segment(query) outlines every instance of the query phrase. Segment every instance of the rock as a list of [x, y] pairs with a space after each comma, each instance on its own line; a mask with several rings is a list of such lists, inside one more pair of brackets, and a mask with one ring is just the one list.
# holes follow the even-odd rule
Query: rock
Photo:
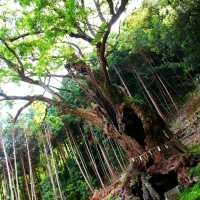
[[180, 191], [179, 190], [179, 186], [177, 186], [172, 189], [164, 193], [166, 194], [164, 194], [165, 200], [178, 200], [179, 198]]

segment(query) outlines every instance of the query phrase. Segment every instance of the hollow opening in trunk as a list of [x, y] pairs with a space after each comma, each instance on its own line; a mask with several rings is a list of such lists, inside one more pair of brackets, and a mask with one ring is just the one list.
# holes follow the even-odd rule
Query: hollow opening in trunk
[[142, 122], [141, 121], [138, 117], [133, 111], [131, 108], [125, 107], [124, 106], [123, 113], [123, 118], [122, 122], [123, 122], [125, 126], [124, 128], [124, 132], [128, 135], [136, 140], [140, 145], [144, 146], [145, 144], [144, 139], [145, 141], [145, 135]]
[[162, 198], [164, 198], [164, 193], [170, 190], [178, 185], [178, 181], [177, 174], [175, 171], [172, 171], [167, 174], [157, 174], [152, 176], [149, 180], [149, 181], [153, 187], [160, 196]]

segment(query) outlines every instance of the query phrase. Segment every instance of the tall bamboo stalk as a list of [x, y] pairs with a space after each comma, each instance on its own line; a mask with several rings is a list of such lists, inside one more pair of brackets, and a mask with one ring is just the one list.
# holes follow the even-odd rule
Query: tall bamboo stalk
[[81, 128], [79, 128], [83, 139], [86, 147], [86, 149], [88, 152], [90, 158], [94, 167], [95, 172], [97, 176], [98, 177], [102, 187], [106, 187], [105, 186], [101, 177], [99, 173], [99, 171], [97, 165], [93, 156], [92, 157], [91, 149], [89, 148], [84, 136], [82, 131]]
[[[164, 104], [163, 109], [165, 109], [167, 113], [172, 113], [173, 111], [172, 112], [171, 107], [168, 101], [167, 102], [168, 98], [166, 97], [165, 90], [164, 92], [162, 86], [160, 87], [159, 85], [158, 87], [161, 93], [161, 96], [162, 100], [160, 100], [160, 103], [163, 99], [165, 105]], [[155, 94], [155, 91], [154, 94], [159, 100], [159, 96]]]
[[72, 149], [75, 153], [77, 156], [77, 157], [80, 161], [82, 167], [85, 173], [85, 176], [86, 174], [88, 180], [89, 180], [91, 179], [89, 174], [87, 166], [84, 158], [83, 157], [83, 156], [80, 151], [79, 148], [78, 148], [74, 138], [73, 137], [73, 136], [70, 131], [69, 129], [67, 133], [68, 135], [69, 141], [70, 141], [72, 145], [71, 144]]
[[161, 118], [165, 121], [166, 121], [166, 119], [164, 115], [161, 111], [159, 107], [150, 93], [146, 86], [144, 82], [138, 73], [135, 71], [136, 76], [139, 81], [141, 84], [147, 95], [151, 101], [154, 107]]
[[44, 142], [43, 144], [44, 154], [46, 159], [46, 163], [47, 161], [46, 165], [50, 180], [52, 185], [54, 196], [56, 200], [58, 199], [57, 195], [56, 188], [54, 181], [52, 172], [51, 168], [51, 164], [50, 164], [46, 148]]
[[[69, 151], [68, 147], [66, 143], [66, 139], [63, 143], [64, 143], [63, 150], [66, 155], [67, 158], [70, 158], [72, 156], [70, 151]], [[72, 175], [71, 171], [72, 173], [72, 171], [68, 165], [66, 165], [67, 168], [70, 174], [71, 173]]]
[[75, 152], [73, 147], [72, 144], [70, 137], [68, 137], [69, 143], [69, 147], [67, 143], [66, 144], [69, 150], [69, 152], [72, 152], [74, 158], [83, 176], [91, 192], [94, 192], [94, 190], [91, 184], [90, 183], [90, 178], [89, 180], [81, 165], [77, 157], [76, 152]]
[[61, 189], [60, 183], [57, 171], [54, 157], [52, 147], [51, 142], [49, 138], [48, 131], [50, 130], [47, 130], [46, 126], [45, 128], [45, 136], [47, 143], [48, 147], [49, 147], [51, 159], [52, 161], [52, 165], [55, 173], [56, 179], [57, 184], [59, 193], [61, 200], [64, 200], [63, 195]]
[[11, 179], [13, 187], [14, 195], [15, 199], [18, 200], [17, 196], [17, 192], [15, 184], [15, 174], [13, 173], [15, 173], [13, 169], [12, 164], [9, 157], [8, 158], [8, 162], [10, 170], [11, 175]]
[[124, 153], [123, 153], [121, 148], [118, 143], [114, 142], [114, 144], [116, 148], [116, 149], [118, 152], [120, 156], [120, 158], [123, 164], [123, 166], [125, 169], [127, 165], [126, 160], [124, 157]]
[[160, 74], [156, 74], [156, 76], [159, 81], [163, 87], [168, 96], [172, 103], [176, 111], [177, 112], [178, 112], [178, 108], [172, 96], [167, 88], [167, 87], [164, 83], [159, 75]]
[[10, 195], [8, 194], [7, 183], [6, 177], [5, 173], [6, 175], [4, 168], [2, 172], [3, 173], [2, 182], [2, 199], [5, 200], [6, 200], [10, 198]]
[[97, 155], [100, 161], [102, 169], [104, 173], [104, 177], [107, 177], [108, 180], [111, 184], [111, 178], [107, 168], [104, 161], [103, 160], [102, 155], [99, 149], [98, 144], [95, 145], [97, 151]]
[[16, 159], [16, 155], [15, 140], [15, 130], [16, 132], [15, 128], [13, 131], [12, 140], [13, 150], [14, 164], [15, 177], [16, 185], [17, 195], [17, 199], [20, 200], [20, 192], [19, 188], [18, 175], [17, 163]]
[[106, 164], [108, 168], [109, 172], [111, 176], [111, 177], [115, 176], [114, 172], [109, 162], [105, 151], [104, 150], [104, 149], [100, 143], [99, 144], [100, 150], [102, 154]]
[[28, 199], [31, 200], [31, 196], [29, 188], [29, 186], [26, 175], [25, 169], [24, 160], [20, 157], [22, 167], [24, 179], [27, 192], [28, 196]]
[[118, 163], [122, 171], [124, 170], [123, 166], [121, 162], [122, 161], [120, 161], [115, 149], [114, 148], [111, 140], [109, 138], [109, 143], [113, 152]]
[[128, 96], [131, 97], [132, 96], [126, 84], [125, 83], [125, 82], [122, 77], [119, 71], [116, 66], [113, 66], [113, 67], [121, 82]]
[[24, 130], [25, 140], [26, 144], [27, 152], [29, 167], [30, 178], [31, 190], [31, 199], [33, 200], [37, 200], [35, 188], [35, 184], [33, 175], [32, 166], [30, 153], [28, 141], [27, 136], [25, 131]]
[[110, 165], [106, 152], [105, 153], [104, 149], [96, 136], [92, 130], [93, 129], [90, 129], [92, 134], [95, 139], [96, 137], [97, 142], [98, 140], [98, 145], [102, 154], [102, 155], [107, 167], [110, 174], [110, 176], [114, 176], [115, 175], [113, 171], [113, 167]]
[[2, 132], [0, 132], [1, 139], [3, 151], [4, 156], [6, 164], [7, 176], [8, 174], [9, 187], [11, 198], [11, 200], [14, 200], [14, 194], [12, 181], [10, 167], [9, 168], [8, 158], [4, 142], [4, 140]]

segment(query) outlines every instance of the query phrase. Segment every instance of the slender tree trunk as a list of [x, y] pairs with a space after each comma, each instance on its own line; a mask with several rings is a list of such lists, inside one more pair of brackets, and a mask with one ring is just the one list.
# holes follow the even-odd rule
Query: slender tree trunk
[[82, 131], [80, 127], [80, 132], [84, 141], [86, 148], [87, 151], [90, 159], [94, 168], [94, 171], [98, 178], [100, 182], [102, 187], [104, 187], [104, 184], [101, 176], [98, 169], [97, 165], [93, 156], [90, 148], [89, 147], [89, 146], [86, 141]]
[[77, 164], [87, 184], [91, 192], [95, 191], [94, 190], [90, 182], [90, 179], [89, 179], [87, 171], [84, 170], [86, 169], [82, 167], [78, 159], [77, 154], [74, 149], [70, 138], [69, 136], [69, 147], [67, 143], [67, 145], [69, 153], [73, 152], [72, 153], [73, 157], [74, 157]]
[[30, 178], [31, 190], [31, 199], [33, 200], [37, 200], [35, 186], [34, 178], [33, 173], [31, 158], [29, 147], [27, 136], [25, 132], [24, 131], [25, 137], [27, 152], [29, 167]]
[[15, 140], [15, 130], [13, 130], [13, 138], [12, 136], [13, 149], [14, 163], [15, 178], [16, 184], [17, 195], [17, 199], [20, 200], [20, 192], [19, 188], [18, 175], [17, 163], [16, 156]]
[[[23, 182], [24, 187], [22, 187], [26, 189], [24, 191], [23, 191], [25, 195], [25, 198], [29, 197], [28, 198], [28, 200], [31, 200], [31, 196], [30, 192], [29, 185], [26, 174], [24, 161], [22, 157], [20, 158], [21, 160], [21, 162], [23, 174], [24, 181]], [[26, 190], [26, 193], [25, 191]]]
[[117, 161], [119, 165], [121, 170], [122, 170], [123, 172], [124, 168], [119, 158], [118, 154], [117, 154], [115, 149], [111, 140], [109, 140], [109, 143], [111, 147]]
[[62, 200], [63, 200], [63, 195], [61, 189], [61, 187], [58, 174], [55, 161], [53, 153], [53, 151], [50, 139], [49, 140], [47, 129], [45, 132], [45, 136], [50, 152], [51, 159], [53, 168], [55, 173], [56, 181], [59, 193], [59, 195], [61, 199]]
[[10, 193], [11, 200], [14, 200], [14, 192], [13, 190], [14, 188], [11, 175], [11, 170], [10, 170], [8, 158], [5, 146], [3, 135], [1, 133], [1, 138], [3, 150], [4, 156], [5, 159], [7, 172], [9, 185]]
[[3, 200], [6, 200], [10, 198], [7, 190], [7, 179], [6, 181], [4, 170], [3, 171], [2, 184], [2, 192]]
[[45, 145], [46, 144], [43, 144], [44, 152], [46, 160], [47, 164], [46, 162], [47, 169], [49, 176], [52, 186], [55, 200], [57, 200], [58, 199], [55, 185], [53, 175], [51, 168], [51, 167], [48, 156], [47, 151]]

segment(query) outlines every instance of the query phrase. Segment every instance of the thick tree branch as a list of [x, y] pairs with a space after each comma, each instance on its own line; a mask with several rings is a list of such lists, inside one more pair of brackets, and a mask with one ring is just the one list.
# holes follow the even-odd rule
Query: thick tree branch
[[0, 40], [6, 47], [13, 55], [17, 60], [21, 68], [23, 68], [23, 65], [21, 60], [14, 50], [12, 49], [4, 39], [0, 38]]
[[[19, 65], [19, 67], [17, 69], [18, 73], [23, 74], [24, 73], [23, 64], [21, 60], [17, 54], [8, 44], [4, 39], [0, 38], [0, 40], [5, 46], [13, 55], [17, 60], [17, 61]], [[5, 59], [3, 60], [7, 60], [9, 59]], [[14, 64], [11, 65], [14, 66]]]
[[[86, 25], [87, 25], [88, 29], [92, 35], [93, 36], [95, 36], [95, 32], [88, 20], [86, 17], [85, 21]], [[85, 8], [85, 4], [84, 0], [81, 0], [81, 4], [82, 8], [86, 9]]]
[[84, 55], [82, 51], [78, 45], [74, 43], [70, 42], [68, 42], [68, 44], [74, 47], [78, 50], [79, 55], [83, 58], [84, 58]]
[[11, 100], [18, 100], [33, 101], [41, 101], [45, 102], [49, 104], [51, 104], [55, 103], [52, 99], [45, 97], [41, 95], [37, 95], [31, 96], [32, 95], [22, 96], [11, 96], [7, 95], [2, 91], [0, 91], [0, 97], [3, 97], [0, 100], [0, 101]]
[[[54, 31], [52, 30], [58, 31], [62, 31], [68, 34], [69, 34], [70, 37], [79, 38], [84, 40], [90, 43], [92, 42], [93, 38], [88, 35], [83, 31], [79, 28], [77, 28], [77, 33], [73, 32], [69, 33], [68, 31], [61, 29], [56, 28], [58, 27], [54, 27], [50, 30], [48, 31]], [[39, 31], [33, 32], [28, 32], [17, 36], [12, 38], [8, 38], [3, 41], [5, 41], [14, 42], [20, 39], [23, 39], [29, 36], [37, 35], [45, 33], [45, 31], [41, 31], [43, 30]], [[89, 23], [89, 25], [91, 29], [91, 25]]]
[[68, 30], [66, 33], [70, 34], [68, 35], [71, 37], [79, 39], [82, 39], [89, 43], [92, 43], [93, 39], [93, 38], [88, 35], [83, 31], [82, 30], [79, 26], [77, 29], [78, 29], [77, 33], [71, 32], [72, 33], [68, 33]]
[[34, 101], [30, 100], [32, 101], [30, 101], [20, 108], [17, 112], [13, 120], [13, 121], [15, 124], [17, 120], [22, 111], [32, 104]]
[[[60, 98], [62, 98], [61, 96], [50, 88], [44, 83], [40, 80], [35, 80], [25, 75], [25, 73], [22, 62], [20, 62], [20, 66], [17, 65], [12, 62], [8, 59], [4, 57], [4, 56], [0, 54], [0, 59], [2, 59], [7, 65], [9, 67], [15, 71], [19, 76], [19, 77], [21, 80], [22, 81], [30, 84], [39, 86], [43, 88], [52, 94]], [[6, 44], [8, 43], [5, 43], [6, 46], [11, 52], [12, 50], [14, 54], [15, 52]]]
[[113, 1], [111, 0], [107, 0], [108, 6], [109, 4], [110, 14], [113, 15], [115, 14]]
[[9, 66], [16, 71], [17, 71], [17, 65], [12, 62], [4, 56], [5, 55], [0, 54], [0, 59], [4, 61], [5, 62], [7, 66]]
[[24, 33], [14, 37], [8, 38], [7, 40], [11, 42], [14, 42], [20, 39], [23, 39], [29, 36], [37, 35], [43, 33], [42, 31], [38, 31], [34, 32], [31, 33], [31, 32]]
[[14, 69], [15, 72], [17, 72], [21, 80], [22, 81], [30, 84], [35, 85], [42, 87], [46, 90], [47, 90], [54, 95], [58, 96], [60, 99], [61, 97], [60, 95], [56, 93], [47, 86], [40, 80], [35, 80], [25, 75], [24, 67], [22, 62], [21, 60], [14, 50], [10, 47], [6, 41], [1, 38], [0, 39], [0, 40], [6, 47], [14, 56], [17, 60], [19, 64], [20, 65], [17, 65], [13, 63], [9, 60], [7, 59], [2, 55], [0, 55], [0, 58], [5, 61], [7, 65], [13, 69]]
[[[108, 26], [107, 30], [104, 34], [102, 41], [102, 44], [104, 44], [104, 47], [105, 45], [111, 30], [112, 25], [116, 22], [121, 15], [125, 9], [128, 2], [128, 0], [121, 0], [121, 3], [116, 13], [113, 15], [112, 16], [108, 24]], [[105, 49], [105, 47], [103, 48]]]
[[[74, 32], [70, 32], [67, 30], [61, 30], [63, 31], [69, 35], [70, 37], [79, 38], [84, 40], [90, 43], [92, 42], [93, 38], [86, 34], [87, 33], [83, 31], [78, 25], [76, 21], [74, 21], [75, 25], [75, 27], [77, 31], [76, 33]], [[61, 18], [65, 19], [65, 17], [61, 11], [60, 13], [60, 10], [55, 7], [53, 9], [57, 15]], [[59, 30], [56, 26], [55, 29], [56, 30], [58, 30], [59, 32], [60, 28]]]
[[101, 10], [101, 6], [99, 0], [94, 0], [94, 2], [98, 15], [102, 22], [106, 22], [106, 19], [105, 19]]
[[102, 70], [104, 74], [105, 80], [106, 83], [110, 85], [110, 80], [107, 68], [108, 66], [107, 59], [105, 53], [106, 55], [106, 46], [107, 40], [111, 30], [112, 25], [116, 22], [122, 13], [125, 9], [128, 2], [128, 0], [121, 0], [121, 3], [116, 13], [113, 15], [108, 23], [107, 29], [104, 34], [101, 42], [97, 43], [97, 52], [100, 64], [101, 64]]
[[115, 14], [113, 15], [110, 21], [110, 24], [113, 25], [118, 19], [124, 11], [126, 7], [127, 3], [128, 5], [128, 0], [121, 0], [120, 6], [119, 7]]

